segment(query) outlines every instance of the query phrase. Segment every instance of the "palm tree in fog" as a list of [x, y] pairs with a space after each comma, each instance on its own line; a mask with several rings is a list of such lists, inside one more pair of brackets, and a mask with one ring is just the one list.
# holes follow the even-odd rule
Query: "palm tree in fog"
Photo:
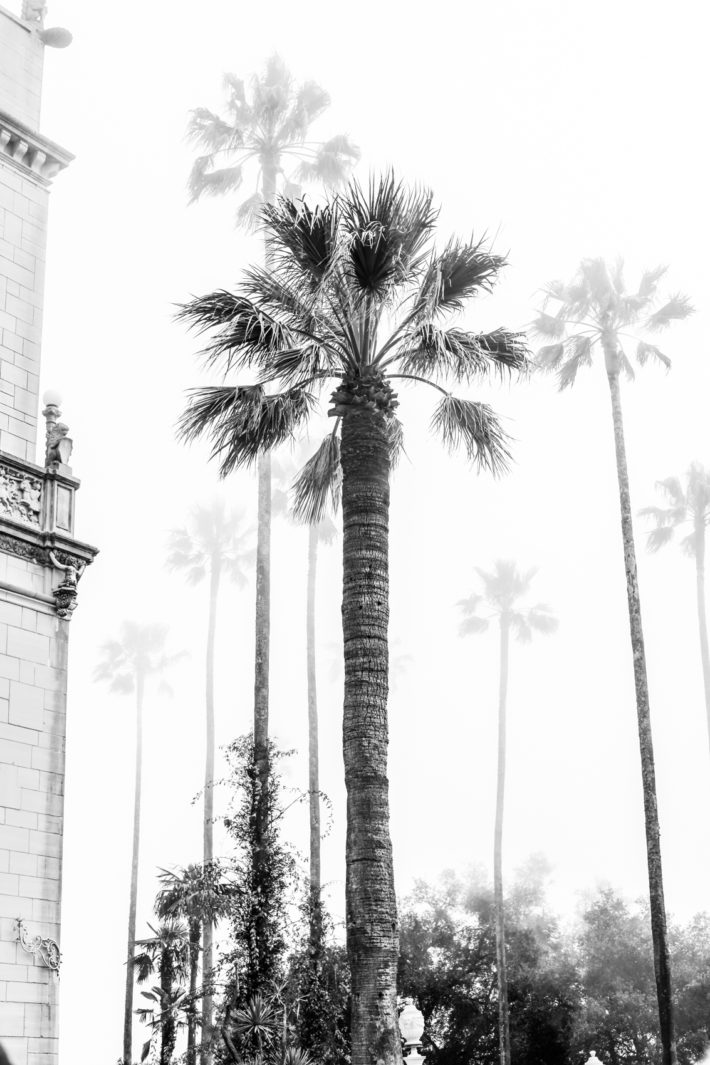
[[[203, 822], [203, 862], [206, 869], [212, 864], [214, 856], [213, 835], [214, 809], [215, 725], [214, 674], [218, 600], [222, 578], [230, 579], [240, 586], [244, 586], [252, 556], [251, 531], [246, 525], [243, 512], [228, 513], [222, 500], [218, 499], [208, 506], [197, 506], [192, 509], [187, 526], [172, 531], [169, 538], [166, 564], [170, 569], [182, 571], [190, 584], [197, 584], [208, 579], [209, 588], [205, 683], [206, 731]], [[213, 967], [213, 924], [208, 914], [203, 922], [203, 971], [206, 980]], [[202, 1001], [202, 1028], [205, 1039], [205, 1052], [202, 1057], [204, 1063], [209, 1057], [207, 1039], [213, 1023], [213, 999], [208, 985]]]
[[668, 504], [664, 507], [654, 506], [644, 508], [639, 514], [655, 520], [655, 527], [649, 532], [647, 542], [649, 550], [655, 552], [673, 539], [676, 529], [685, 528], [690, 530], [681, 540], [680, 545], [685, 554], [695, 559], [697, 608], [708, 733], [710, 742], [710, 659], [706, 613], [705, 579], [706, 528], [710, 521], [710, 472], [698, 462], [692, 462], [685, 474], [685, 487], [677, 477], [670, 477], [656, 484]]
[[[261, 75], [252, 77], [248, 93], [243, 80], [230, 73], [223, 78], [227, 97], [225, 117], [201, 107], [191, 113], [187, 137], [204, 152], [195, 160], [189, 180], [191, 202], [205, 195], [234, 194], [240, 190], [250, 169], [254, 177], [253, 192], [242, 201], [237, 211], [237, 223], [251, 228], [259, 219], [263, 204], [274, 204], [279, 193], [291, 198], [301, 194], [301, 183], [316, 183], [334, 188], [341, 184], [359, 157], [359, 150], [342, 134], [323, 141], [309, 139], [310, 128], [330, 105], [329, 94], [312, 80], [297, 86], [279, 55], [270, 56]], [[257, 869], [264, 868], [268, 858], [264, 841], [267, 837], [269, 756], [268, 728], [269, 706], [271, 488], [271, 458], [268, 451], [262, 451], [257, 458], [258, 501], [255, 624], [254, 748], [258, 788], [254, 859]], [[266, 261], [269, 267], [269, 246], [267, 240]]]
[[111, 692], [135, 695], [136, 726], [133, 831], [126, 964], [126, 980], [123, 1037], [123, 1065], [132, 1065], [133, 990], [134, 986], [133, 960], [134, 956], [140, 840], [140, 819], [142, 784], [142, 728], [145, 685], [150, 678], [160, 673], [179, 656], [167, 656], [164, 649], [168, 627], [158, 624], [141, 624], [127, 621], [122, 624], [120, 639], [105, 642], [102, 651], [102, 656], [94, 674], [95, 680], [106, 681]]
[[461, 636], [484, 633], [493, 619], [497, 623], [499, 631], [499, 700], [497, 778], [494, 842], [494, 896], [499, 1029], [499, 1056], [501, 1065], [510, 1065], [510, 1034], [502, 864], [502, 851], [506, 770], [507, 702], [510, 635], [522, 642], [529, 642], [535, 632], [549, 634], [556, 630], [558, 623], [547, 605], [540, 604], [530, 607], [520, 606], [520, 600], [527, 595], [535, 570], [520, 572], [513, 561], [497, 560], [493, 572], [476, 569], [483, 588], [482, 593], [475, 593], [459, 603], [465, 616], [460, 628]]
[[642, 773], [654, 961], [664, 1065], [674, 1065], [676, 1058], [671, 978], [663, 884], [654, 759], [647, 676], [621, 400], [621, 374], [633, 381], [635, 374], [625, 348], [630, 340], [635, 346], [636, 362], [643, 367], [649, 362], [657, 362], [669, 369], [671, 360], [645, 337], [661, 332], [672, 323], [686, 318], [694, 311], [685, 295], [675, 294], [659, 306], [659, 284], [667, 269], [660, 267], [644, 272], [636, 290], [627, 290], [621, 259], [612, 268], [601, 259], [584, 259], [571, 283], [556, 281], [546, 287], [543, 307], [533, 327], [539, 335], [553, 341], [538, 352], [539, 366], [556, 374], [560, 391], [574, 385], [579, 369], [592, 364], [594, 353], [600, 350], [610, 391], [632, 651]]
[[263, 223], [269, 250], [269, 270], [247, 270], [236, 292], [218, 291], [192, 301], [181, 312], [182, 319], [211, 336], [206, 351], [207, 363], [221, 370], [256, 373], [258, 383], [195, 388], [181, 422], [183, 440], [209, 437], [223, 476], [303, 431], [325, 385], [331, 380], [334, 428], [305, 467], [299, 483], [313, 500], [313, 520], [320, 518], [336, 476], [342, 472], [343, 543], [343, 624], [345, 667], [343, 746], [348, 797], [346, 858], [347, 942], [352, 978], [352, 1065], [391, 1065], [401, 1060], [396, 1001], [398, 930], [390, 833], [387, 769], [389, 474], [398, 432], [396, 382], [425, 383], [440, 394], [432, 424], [448, 446], [462, 445], [471, 461], [496, 473], [504, 470], [508, 459], [507, 438], [490, 406], [454, 396], [439, 381], [471, 382], [528, 369], [527, 348], [521, 335], [500, 329], [484, 334], [446, 325], [446, 319], [495, 283], [505, 260], [480, 243], [453, 240], [438, 254], [431, 246], [436, 215], [428, 192], [408, 190], [388, 175], [364, 190], [355, 184], [321, 208], [282, 199], [263, 208]]
[[158, 985], [143, 993], [143, 997], [154, 1005], [136, 1011], [142, 1021], [150, 1025], [153, 1034], [144, 1046], [141, 1056], [142, 1062], [148, 1056], [154, 1035], [159, 1034], [160, 1038], [159, 1065], [171, 1065], [178, 1035], [178, 1018], [185, 996], [184, 981], [187, 974], [189, 953], [187, 925], [169, 916], [156, 928], [149, 924], [152, 936], [136, 942], [138, 952], [132, 960], [133, 973], [140, 984], [145, 983], [151, 976], [158, 975]]

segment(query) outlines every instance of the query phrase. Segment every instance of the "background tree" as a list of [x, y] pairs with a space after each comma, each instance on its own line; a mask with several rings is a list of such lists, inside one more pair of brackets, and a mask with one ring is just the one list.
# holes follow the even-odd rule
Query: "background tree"
[[[224, 876], [220, 864], [212, 859], [200, 865], [194, 864], [175, 870], [163, 870], [160, 875], [162, 887], [156, 899], [155, 910], [159, 917], [180, 919], [186, 923], [188, 934], [189, 999], [187, 1005], [187, 1065], [194, 1065], [196, 1053], [197, 1003], [199, 997], [213, 999], [213, 978], [211, 957], [208, 968], [203, 954], [203, 972], [202, 989], [198, 991], [198, 974], [201, 931], [208, 927], [211, 933], [216, 920], [226, 911], [232, 888]], [[206, 1057], [210, 1049], [212, 1035], [210, 1014], [209, 1028], [202, 1027], [201, 1042], [201, 1057]]]
[[[306, 466], [296, 488], [296, 509], [308, 504], [317, 519], [342, 468], [343, 546], [343, 624], [345, 667], [343, 742], [347, 796], [346, 888], [347, 936], [353, 991], [352, 1065], [401, 1060], [396, 1007], [398, 935], [390, 834], [387, 774], [388, 615], [389, 611], [388, 548], [389, 477], [397, 434], [395, 381], [425, 382], [442, 395], [432, 423], [447, 445], [462, 444], [472, 462], [498, 473], [508, 457], [506, 438], [492, 409], [484, 403], [456, 397], [430, 378], [438, 376], [466, 383], [527, 368], [527, 351], [521, 335], [501, 329], [482, 334], [440, 324], [474, 295], [492, 288], [505, 261], [480, 243], [452, 241], [438, 254], [430, 248], [435, 216], [428, 191], [408, 191], [389, 174], [364, 190], [355, 184], [321, 208], [283, 199], [262, 209], [270, 263], [268, 271], [251, 268], [235, 294], [221, 290], [190, 302], [179, 315], [200, 331], [213, 330], [206, 351], [208, 366], [257, 371], [258, 383], [195, 389], [181, 422], [181, 435], [187, 442], [207, 434], [224, 476], [303, 430], [325, 382], [338, 382], [331, 398], [335, 427]], [[265, 384], [280, 386], [281, 392], [267, 394]]]
[[[206, 153], [196, 158], [189, 180], [191, 202], [203, 195], [232, 194], [241, 188], [246, 171], [252, 163], [255, 169], [255, 191], [242, 202], [237, 212], [237, 222], [252, 227], [259, 218], [262, 204], [274, 204], [279, 190], [290, 196], [301, 194], [298, 182], [315, 182], [334, 187], [341, 183], [359, 157], [359, 152], [343, 134], [322, 142], [308, 140], [310, 128], [329, 106], [330, 96], [312, 80], [296, 86], [282, 59], [274, 54], [267, 60], [263, 73], [252, 78], [248, 95], [243, 81], [231, 74], [224, 75], [224, 85], [227, 95], [227, 110], [224, 118], [203, 107], [192, 111], [187, 136]], [[254, 841], [256, 863], [269, 863], [264, 841], [268, 831], [267, 819], [270, 611], [271, 473], [270, 452], [263, 449], [257, 457], [258, 491], [257, 552], [256, 567], [254, 747], [261, 798], [257, 811], [257, 830]], [[266, 256], [269, 265], [269, 246], [267, 241]]]
[[[191, 510], [188, 526], [172, 531], [169, 538], [167, 564], [170, 569], [183, 571], [189, 584], [197, 584], [208, 579], [209, 590], [205, 688], [206, 730], [203, 825], [203, 862], [207, 873], [214, 857], [213, 835], [214, 815], [215, 726], [214, 673], [218, 602], [221, 580], [225, 576], [241, 587], [245, 586], [247, 570], [252, 559], [251, 530], [247, 528], [243, 512], [227, 513], [224, 500], [216, 499], [208, 506], [196, 506]], [[209, 914], [204, 921], [202, 933], [204, 995], [202, 1001], [202, 1065], [209, 1064], [209, 1036], [213, 1021], [213, 1004], [209, 981], [213, 965], [213, 927]], [[187, 1035], [194, 1037], [194, 1027]]]
[[461, 603], [465, 618], [460, 628], [461, 635], [477, 634], [486, 631], [492, 618], [497, 621], [499, 630], [499, 698], [497, 776], [494, 846], [494, 890], [499, 1026], [500, 1065], [511, 1065], [509, 1008], [508, 999], [502, 857], [506, 767], [507, 699], [509, 664], [509, 647], [511, 631], [519, 641], [529, 642], [534, 632], [549, 634], [557, 629], [557, 621], [545, 604], [521, 608], [518, 602], [528, 593], [535, 569], [522, 574], [513, 561], [498, 560], [492, 573], [476, 568], [483, 586], [483, 594], [473, 594]]
[[685, 476], [685, 489], [678, 477], [671, 477], [657, 483], [657, 487], [665, 497], [668, 504], [665, 508], [656, 506], [645, 508], [639, 513], [655, 520], [655, 527], [648, 535], [648, 548], [655, 552], [671, 540], [677, 528], [690, 525], [690, 531], [680, 543], [684, 552], [695, 559], [697, 608], [708, 734], [710, 744], [710, 656], [706, 612], [705, 577], [706, 528], [710, 520], [710, 474], [700, 463], [694, 462], [689, 467]]
[[182, 922], [168, 917], [156, 928], [148, 924], [153, 936], [136, 942], [139, 951], [132, 960], [131, 976], [136, 975], [139, 983], [144, 983], [157, 972], [160, 983], [147, 992], [142, 993], [143, 997], [154, 1005], [136, 1011], [143, 1022], [150, 1025], [153, 1033], [143, 1046], [141, 1062], [147, 1057], [156, 1034], [160, 1035], [159, 1065], [171, 1065], [177, 1039], [179, 1010], [185, 992], [184, 983], [188, 971], [189, 947], [188, 927]]
[[135, 770], [132, 853], [127, 941], [126, 985], [124, 1009], [123, 1054], [124, 1065], [132, 1065], [133, 986], [134, 982], [132, 960], [134, 955], [140, 840], [140, 819], [142, 784], [142, 727], [145, 684], [150, 677], [160, 673], [179, 656], [167, 656], [164, 649], [168, 628], [159, 624], [144, 625], [127, 621], [122, 624], [120, 639], [105, 642], [102, 651], [102, 658], [95, 671], [95, 679], [107, 682], [110, 691], [122, 694], [135, 694], [136, 719]]
[[642, 366], [652, 359], [669, 368], [670, 360], [654, 345], [638, 337], [639, 333], [655, 333], [690, 315], [693, 310], [685, 296], [675, 295], [658, 308], [658, 286], [666, 268], [658, 268], [645, 272], [636, 291], [627, 291], [621, 259], [611, 268], [601, 259], [584, 259], [575, 278], [568, 284], [556, 281], [546, 286], [544, 306], [534, 325], [535, 332], [555, 342], [540, 349], [537, 360], [544, 369], [557, 372], [560, 391], [574, 384], [579, 368], [591, 364], [594, 348], [601, 348], [610, 391], [633, 660], [642, 773], [653, 947], [664, 1065], [672, 1065], [676, 1058], [671, 977], [663, 883], [653, 746], [645, 654], [621, 400], [620, 373], [633, 380], [634, 372], [623, 346], [628, 337], [635, 338], [637, 362]]

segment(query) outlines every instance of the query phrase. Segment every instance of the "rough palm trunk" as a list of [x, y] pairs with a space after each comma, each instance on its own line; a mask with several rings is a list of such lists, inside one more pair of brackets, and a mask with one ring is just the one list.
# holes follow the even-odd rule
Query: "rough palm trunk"
[[706, 710], [709, 744], [710, 742], [710, 655], [708, 647], [708, 634], [706, 612], [705, 589], [705, 533], [704, 516], [701, 512], [700, 518], [696, 518], [695, 539], [696, 579], [697, 605], [701, 656], [703, 675]]
[[[633, 657], [642, 775], [654, 964], [660, 1023], [663, 1065], [675, 1065], [676, 1059], [670, 964], [663, 882], [653, 745], [645, 654], [628, 474], [624, 436], [618, 367], [607, 372], [611, 398], [620, 502], [622, 532], [631, 640]], [[616, 354], [606, 344], [607, 368]]]
[[389, 580], [388, 569], [389, 445], [384, 416], [378, 411], [363, 410], [346, 414], [343, 420], [341, 445], [343, 526], [343, 597], [342, 608], [345, 676], [343, 746], [347, 795], [346, 898], [347, 947], [352, 977], [352, 1065], [392, 1065], [402, 1060], [397, 1014], [396, 983], [399, 942], [390, 833], [387, 768], [388, 724], [387, 720]]
[[316, 959], [320, 945], [322, 927], [321, 912], [321, 863], [320, 840], [321, 833], [320, 814], [318, 712], [317, 701], [315, 643], [315, 609], [318, 544], [318, 532], [316, 524], [309, 527], [308, 552], [306, 633], [307, 641], [308, 750], [309, 760], [309, 827], [310, 831], [309, 864], [310, 904], [309, 910], [311, 958]]
[[123, 1055], [124, 1065], [132, 1065], [133, 1007], [134, 973], [133, 961], [135, 948], [135, 939], [140, 836], [140, 823], [142, 776], [142, 727], [144, 678], [139, 674], [136, 678], [136, 738], [133, 833], [132, 856], [126, 960], [126, 976], [123, 1037]]
[[165, 950], [160, 966], [161, 1007], [162, 1013], [161, 1030], [160, 1065], [171, 1065], [177, 1037], [177, 1029], [176, 1020], [169, 1006], [171, 1002], [174, 986], [174, 967], [169, 952]]
[[[206, 740], [203, 831], [203, 868], [208, 868], [213, 860], [214, 778], [215, 744], [214, 669], [217, 607], [220, 579], [220, 567], [218, 557], [211, 562], [209, 609], [206, 660]], [[213, 1019], [213, 997], [210, 989], [212, 977], [213, 959], [213, 924], [207, 917], [203, 923], [202, 933], [203, 941], [203, 975], [202, 1026], [200, 1056], [201, 1065], [210, 1065], [212, 1059], [211, 1034]]]
[[190, 969], [189, 990], [190, 1000], [187, 1027], [187, 1050], [186, 1057], [187, 1065], [195, 1065], [196, 1058], [197, 1000], [198, 971], [199, 959], [200, 924], [198, 919], [189, 918], [189, 963]]
[[510, 1065], [510, 1037], [505, 928], [502, 865], [502, 855], [506, 761], [506, 716], [510, 622], [502, 615], [500, 622], [500, 660], [497, 783], [494, 839], [494, 892], [499, 1033], [499, 1055], [500, 1065]]

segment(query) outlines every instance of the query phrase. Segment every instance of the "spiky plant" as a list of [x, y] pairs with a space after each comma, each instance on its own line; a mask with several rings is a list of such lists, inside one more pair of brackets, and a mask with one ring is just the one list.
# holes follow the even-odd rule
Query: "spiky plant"
[[670, 542], [678, 529], [690, 529], [679, 544], [685, 554], [695, 559], [697, 609], [708, 734], [710, 743], [710, 658], [706, 612], [705, 578], [706, 529], [710, 521], [710, 472], [698, 462], [692, 462], [686, 472], [684, 486], [678, 477], [670, 477], [657, 483], [657, 487], [666, 499], [667, 507], [651, 506], [640, 511], [641, 515], [650, 518], [655, 522], [655, 527], [648, 533], [647, 544], [650, 551], [655, 552]]
[[[284, 62], [275, 54], [268, 59], [262, 73], [252, 78], [249, 94], [242, 80], [230, 74], [223, 79], [228, 101], [225, 118], [201, 107], [192, 112], [187, 136], [205, 152], [195, 161], [188, 183], [192, 202], [203, 195], [234, 195], [239, 191], [249, 169], [254, 173], [254, 192], [242, 201], [237, 211], [237, 223], [251, 228], [258, 219], [262, 204], [273, 204], [279, 191], [291, 196], [300, 194], [299, 182], [336, 187], [344, 180], [359, 157], [359, 150], [342, 134], [320, 143], [309, 139], [310, 127], [329, 105], [329, 95], [313, 81], [296, 86]], [[254, 742], [261, 799], [257, 813], [254, 859], [266, 869], [269, 857], [263, 842], [269, 833], [266, 819], [269, 767], [270, 558], [271, 524], [271, 454], [262, 450], [257, 463], [258, 498], [255, 627]], [[210, 1065], [209, 1054], [202, 1054], [202, 1065]]]
[[150, 677], [160, 674], [181, 655], [167, 655], [165, 651], [167, 628], [159, 624], [143, 624], [127, 621], [122, 624], [120, 639], [106, 642], [102, 648], [102, 658], [94, 672], [94, 679], [107, 683], [110, 691], [122, 694], [134, 694], [136, 703], [136, 734], [133, 833], [127, 945], [126, 978], [123, 1036], [123, 1060], [128, 1063], [132, 1062], [133, 982], [132, 960], [134, 955], [140, 842], [140, 819], [142, 784], [142, 726], [145, 685]]
[[612, 268], [601, 259], [584, 259], [571, 283], [556, 281], [547, 286], [542, 310], [533, 326], [538, 335], [553, 341], [538, 352], [538, 365], [556, 374], [560, 391], [574, 384], [580, 367], [591, 365], [595, 351], [601, 351], [610, 391], [620, 505], [642, 773], [654, 959], [664, 1065], [674, 1065], [676, 1057], [670, 965], [664, 895], [653, 747], [645, 655], [621, 401], [620, 376], [634, 379], [634, 371], [624, 346], [630, 338], [636, 344], [636, 360], [641, 367], [654, 360], [669, 369], [670, 360], [657, 346], [644, 339], [687, 317], [694, 311], [686, 296], [677, 293], [659, 305], [659, 285], [667, 270], [663, 266], [644, 272], [636, 291], [627, 291], [621, 259]]
[[[227, 578], [242, 587], [246, 582], [246, 576], [253, 554], [251, 530], [247, 527], [242, 510], [228, 513], [223, 499], [215, 499], [210, 506], [193, 506], [186, 526], [172, 531], [169, 538], [166, 564], [170, 569], [183, 572], [190, 585], [209, 579], [209, 590], [205, 686], [205, 725], [206, 733], [203, 824], [203, 862], [207, 870], [214, 858], [213, 834], [214, 812], [215, 733], [214, 668], [218, 600], [222, 578]], [[213, 1000], [208, 982], [202, 1001], [202, 1042], [209, 1043], [213, 1021]], [[203, 973], [210, 974], [213, 967], [213, 931], [211, 921], [206, 916], [203, 927]], [[203, 1060], [209, 1055], [206, 1048]], [[194, 1037], [194, 1029], [187, 1035]]]
[[283, 199], [263, 211], [263, 224], [271, 261], [270, 270], [250, 269], [235, 292], [218, 291], [184, 305], [178, 317], [209, 337], [204, 356], [209, 367], [251, 374], [251, 383], [195, 388], [180, 423], [180, 435], [188, 442], [207, 435], [222, 475], [255, 461], [259, 454], [302, 432], [323, 388], [331, 381], [334, 428], [314, 457], [305, 476], [319, 472], [299, 488], [315, 520], [342, 470], [343, 548], [343, 623], [345, 663], [343, 742], [347, 794], [346, 896], [348, 949], [353, 980], [352, 1065], [401, 1060], [396, 1001], [398, 938], [388, 809], [387, 762], [389, 479], [398, 382], [427, 384], [441, 395], [431, 423], [447, 445], [461, 444], [474, 465], [501, 473], [509, 460], [508, 441], [493, 410], [483, 402], [454, 397], [435, 377], [465, 384], [527, 370], [528, 352], [522, 335], [502, 329], [480, 334], [444, 322], [473, 296], [491, 289], [506, 261], [481, 242], [453, 240], [438, 254], [431, 247], [436, 217], [430, 192], [406, 189], [389, 174], [363, 189], [355, 184], [320, 208]]
[[497, 559], [492, 573], [476, 568], [483, 587], [482, 593], [475, 593], [459, 603], [465, 616], [459, 630], [462, 636], [486, 632], [492, 620], [497, 623], [499, 631], [499, 696], [497, 778], [494, 841], [494, 896], [496, 947], [496, 972], [498, 991], [499, 1044], [500, 1065], [510, 1065], [510, 1035], [502, 861], [503, 830], [507, 749], [507, 701], [510, 635], [522, 642], [530, 642], [534, 633], [549, 634], [556, 631], [558, 622], [547, 605], [521, 606], [520, 600], [527, 595], [536, 569], [521, 573], [513, 561]]

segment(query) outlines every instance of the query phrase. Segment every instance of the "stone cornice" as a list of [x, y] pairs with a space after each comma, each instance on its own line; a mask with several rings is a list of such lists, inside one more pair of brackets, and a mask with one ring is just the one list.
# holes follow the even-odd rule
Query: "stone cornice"
[[49, 186], [56, 175], [74, 159], [73, 155], [41, 134], [28, 128], [4, 112], [0, 111], [0, 156], [11, 161], [22, 172], [43, 186]]

